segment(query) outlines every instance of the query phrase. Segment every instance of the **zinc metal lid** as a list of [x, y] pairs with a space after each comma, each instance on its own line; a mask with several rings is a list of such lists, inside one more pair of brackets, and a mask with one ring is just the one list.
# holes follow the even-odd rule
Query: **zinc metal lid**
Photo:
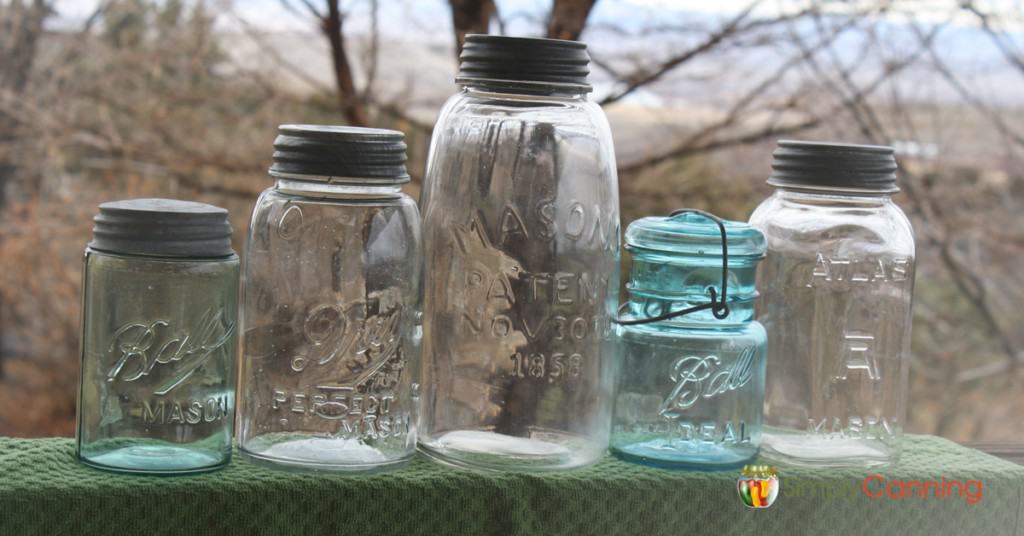
[[232, 255], [231, 240], [232, 229], [228, 220], [228, 211], [224, 208], [197, 202], [167, 199], [147, 198], [106, 202], [99, 206], [99, 212], [94, 219], [93, 240], [88, 245], [93, 249], [110, 253], [188, 258], [221, 257]]
[[772, 173], [767, 182], [773, 186], [817, 190], [829, 190], [876, 193], [892, 193], [900, 191], [895, 182], [897, 165], [892, 147], [883, 146], [789, 140], [780, 140], [773, 154]]
[[274, 142], [273, 163], [269, 173], [273, 176], [318, 182], [350, 184], [395, 185], [409, 182], [410, 178], [405, 165], [407, 148], [402, 131], [346, 126], [302, 124], [287, 124], [279, 126], [279, 133]]
[[456, 81], [461, 83], [466, 81], [483, 80], [506, 82], [561, 84], [590, 89], [587, 79], [590, 59], [586, 44], [577, 41], [478, 34], [468, 34], [460, 56], [460, 65]]

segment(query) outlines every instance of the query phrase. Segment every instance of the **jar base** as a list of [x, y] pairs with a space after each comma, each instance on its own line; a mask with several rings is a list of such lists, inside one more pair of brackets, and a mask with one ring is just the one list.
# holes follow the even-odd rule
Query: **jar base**
[[848, 468], [882, 467], [894, 464], [898, 458], [898, 451], [880, 440], [859, 438], [837, 439], [822, 438], [803, 433], [779, 432], [771, 433], [766, 429], [762, 442], [762, 455], [768, 460], [781, 464], [807, 467]]
[[713, 470], [726, 470], [740, 468], [755, 458], [758, 452], [755, 447], [743, 452], [715, 446], [697, 451], [688, 451], [680, 449], [666, 449], [663, 440], [653, 440], [647, 442], [611, 447], [610, 450], [613, 455], [621, 460], [642, 465], [668, 469]]
[[258, 464], [275, 468], [299, 471], [363, 473], [381, 472], [397, 468], [409, 462], [415, 453], [411, 451], [408, 455], [398, 458], [389, 457], [380, 450], [351, 439], [308, 437], [280, 440], [269, 439], [261, 436], [250, 440], [239, 448], [239, 452], [246, 458]]
[[213, 451], [160, 444], [162, 445], [133, 445], [103, 450], [85, 455], [79, 452], [78, 459], [83, 464], [94, 468], [111, 472], [170, 476], [200, 473], [217, 470], [227, 465], [230, 460], [230, 455]]
[[604, 448], [594, 448], [591, 442], [574, 435], [555, 432], [536, 433], [534, 437], [518, 437], [487, 431], [459, 430], [446, 433], [432, 441], [419, 443], [419, 448], [427, 457], [444, 464], [464, 468], [504, 471], [545, 472], [572, 469], [592, 464], [599, 460]]

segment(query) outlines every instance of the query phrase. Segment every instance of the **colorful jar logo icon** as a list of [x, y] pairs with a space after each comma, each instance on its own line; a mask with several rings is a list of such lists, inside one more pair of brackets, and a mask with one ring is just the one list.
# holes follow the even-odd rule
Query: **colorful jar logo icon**
[[741, 475], [737, 480], [737, 488], [741, 499], [748, 508], [766, 508], [772, 505], [778, 496], [780, 489], [780, 481], [774, 467], [759, 465], [748, 465], [743, 468]]

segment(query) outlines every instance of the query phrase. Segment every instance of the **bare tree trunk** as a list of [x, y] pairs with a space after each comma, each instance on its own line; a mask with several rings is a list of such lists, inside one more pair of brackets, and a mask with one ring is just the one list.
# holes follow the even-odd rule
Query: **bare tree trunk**
[[578, 40], [585, 26], [588, 16], [597, 0], [554, 0], [547, 30], [547, 37], [555, 39], [572, 40]]
[[[10, 99], [18, 99], [25, 90], [36, 54], [44, 20], [51, 10], [44, 0], [35, 0], [29, 7], [20, 1], [15, 1], [3, 8], [4, 11], [0, 17], [0, 96]], [[16, 162], [12, 155], [20, 136], [18, 120], [10, 115], [0, 112], [0, 215], [4, 212], [7, 196], [7, 185], [16, 173]], [[3, 349], [4, 307], [0, 303], [0, 378], [3, 378]]]
[[457, 58], [461, 53], [466, 35], [472, 33], [488, 33], [490, 20], [495, 12], [495, 5], [493, 0], [448, 0], [451, 6], [453, 26], [455, 35], [456, 51]]
[[24, 89], [35, 55], [39, 36], [42, 31], [42, 23], [51, 8], [42, 0], [36, 0], [28, 7], [18, 0], [6, 8], [0, 36], [0, 50], [6, 60], [0, 64], [0, 88], [19, 92]]
[[[30, 7], [17, 0], [5, 8], [0, 26], [0, 67], [0, 91], [8, 98], [16, 99], [24, 92], [36, 53], [39, 38], [42, 33], [42, 22], [52, 9], [42, 0], [35, 0]], [[7, 114], [0, 113], [0, 210], [5, 203], [7, 183], [13, 177], [15, 170], [14, 162], [9, 156], [14, 142], [18, 139], [16, 119]]]
[[365, 103], [356, 90], [351, 68], [345, 48], [342, 26], [343, 19], [339, 5], [339, 0], [327, 0], [328, 10], [326, 16], [321, 17], [321, 27], [330, 44], [333, 68], [336, 80], [339, 100], [341, 109], [349, 123], [356, 126], [369, 126], [369, 121]]

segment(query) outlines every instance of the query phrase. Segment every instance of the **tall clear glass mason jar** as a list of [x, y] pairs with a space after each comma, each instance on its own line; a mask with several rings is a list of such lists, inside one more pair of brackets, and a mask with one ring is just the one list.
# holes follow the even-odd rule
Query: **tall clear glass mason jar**
[[139, 199], [103, 203], [95, 220], [94, 237], [85, 252], [82, 297], [81, 377], [77, 416], [77, 457], [86, 465], [118, 472], [169, 474], [209, 471], [229, 463], [234, 416], [237, 299], [240, 261], [231, 249], [231, 230], [226, 209], [200, 203], [161, 199]]
[[287, 467], [341, 471], [372, 471], [398, 466], [414, 456], [417, 431], [422, 256], [418, 207], [400, 188], [410, 179], [405, 168], [406, 146], [399, 131], [315, 125], [281, 125], [270, 172], [277, 183], [261, 195], [253, 212], [245, 259], [242, 320], [243, 336], [239, 399], [239, 451], [256, 460]]
[[445, 104], [434, 131], [423, 192], [425, 246], [424, 387], [420, 448], [427, 454], [446, 463], [484, 468], [544, 471], [569, 468], [595, 462], [607, 448], [616, 354], [609, 322], [617, 306], [619, 251], [619, 218], [617, 174], [609, 126], [599, 106], [587, 100], [588, 57], [584, 43], [470, 34], [466, 40], [457, 81], [462, 89]]
[[[633, 260], [627, 287], [630, 299], [618, 326], [624, 355], [616, 396], [611, 443], [611, 453], [627, 461], [661, 467], [710, 469], [738, 467], [756, 456], [760, 445], [764, 396], [766, 336], [763, 326], [753, 320], [757, 264], [765, 255], [764, 234], [746, 223], [712, 219], [708, 214], [685, 211], [669, 217], [645, 217], [630, 224], [624, 237]], [[671, 314], [705, 306], [685, 315], [664, 318]], [[723, 232], [727, 247], [723, 253]]]
[[910, 222], [889, 196], [897, 191], [893, 150], [887, 147], [791, 141], [780, 141], [774, 155], [773, 172], [768, 181], [777, 191], [755, 210], [749, 222], [763, 231], [768, 239], [768, 252], [760, 273], [762, 296], [759, 302], [759, 318], [769, 333], [763, 452], [769, 457], [792, 464], [830, 466], [868, 466], [892, 463], [899, 457], [905, 416], [915, 258], [915, 245]]

